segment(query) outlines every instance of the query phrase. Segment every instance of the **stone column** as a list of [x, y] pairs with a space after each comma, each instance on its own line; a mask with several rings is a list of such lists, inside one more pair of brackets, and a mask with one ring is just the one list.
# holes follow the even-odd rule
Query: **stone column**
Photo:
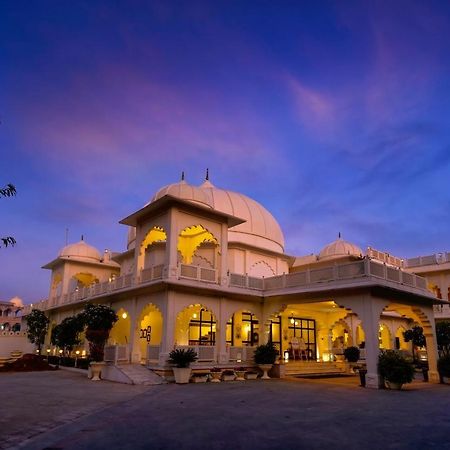
[[176, 317], [175, 308], [175, 304], [173, 296], [173, 292], [168, 292], [167, 295], [164, 310], [162, 311], [163, 317], [163, 329], [161, 345], [161, 349], [159, 357], [159, 366], [165, 366], [170, 353], [174, 347], [175, 341], [174, 335], [175, 331]]
[[226, 328], [228, 319], [228, 315], [225, 307], [226, 305], [226, 301], [223, 297], [220, 300], [219, 314], [216, 318], [217, 322], [216, 327], [216, 351], [217, 359], [219, 363], [224, 363], [228, 362], [228, 356], [226, 344]]
[[141, 355], [140, 348], [140, 328], [139, 313], [137, 305], [137, 298], [133, 298], [132, 303], [129, 314], [130, 314], [130, 328], [131, 326], [130, 334], [130, 341], [129, 345], [130, 359], [131, 363], [140, 363], [142, 358], [146, 358], [146, 355]]
[[343, 299], [339, 299], [339, 304], [348, 308], [355, 312], [361, 320], [365, 336], [366, 363], [367, 367], [366, 382], [366, 387], [379, 389], [379, 379], [377, 367], [379, 351], [379, 322], [381, 314], [384, 308], [389, 302], [373, 296], [368, 293], [357, 297], [352, 297]]
[[429, 370], [428, 374], [430, 382], [439, 383], [439, 376], [437, 368], [438, 351], [437, 348], [436, 331], [433, 311], [432, 306], [428, 307], [421, 307], [422, 312], [426, 315], [429, 323], [427, 324], [423, 324], [424, 334], [426, 341], [426, 345], [428, 361]]

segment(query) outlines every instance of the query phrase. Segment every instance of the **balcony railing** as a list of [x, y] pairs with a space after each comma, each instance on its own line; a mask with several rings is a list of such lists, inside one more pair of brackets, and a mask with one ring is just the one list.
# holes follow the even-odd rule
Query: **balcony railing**
[[[246, 289], [259, 292], [285, 288], [296, 288], [316, 286], [321, 284], [339, 281], [354, 283], [371, 277], [418, 289], [427, 292], [427, 283], [425, 278], [379, 262], [366, 258], [362, 260], [344, 264], [338, 264], [317, 269], [312, 269], [266, 278], [259, 278], [241, 274], [230, 273], [228, 277], [228, 286]], [[139, 285], [164, 279], [167, 275], [166, 266], [159, 265], [143, 269], [140, 273], [140, 277], [136, 280], [131, 273], [114, 279], [108, 282], [104, 282], [80, 289], [73, 292], [49, 299], [34, 305], [34, 308], [47, 309], [57, 306], [76, 303], [94, 297]], [[178, 264], [177, 275], [178, 279], [192, 280], [210, 284], [218, 284], [218, 270], [194, 265]], [[24, 316], [31, 311], [31, 307], [26, 306], [23, 311]]]
[[363, 279], [369, 277], [373, 277], [427, 291], [427, 284], [425, 278], [406, 272], [400, 269], [383, 264], [374, 260], [365, 259], [360, 261], [344, 264], [331, 266], [318, 269], [309, 269], [284, 275], [266, 278], [256, 278], [245, 275], [237, 274], [230, 274], [229, 279], [229, 286], [236, 287], [254, 289], [262, 291], [286, 288], [305, 287], [326, 283], [340, 281], [354, 281]]

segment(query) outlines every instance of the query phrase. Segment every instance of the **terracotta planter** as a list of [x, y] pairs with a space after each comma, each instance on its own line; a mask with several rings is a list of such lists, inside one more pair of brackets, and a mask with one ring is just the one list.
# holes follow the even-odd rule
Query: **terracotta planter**
[[236, 375], [234, 374], [222, 374], [222, 380], [225, 381], [234, 381], [236, 377]]
[[245, 375], [246, 379], [249, 380], [256, 380], [258, 378], [258, 374], [256, 373], [251, 373], [247, 372]]
[[193, 376], [192, 379], [194, 383], [206, 383], [208, 378], [208, 376], [207, 375], [204, 375], [200, 376]]
[[216, 383], [221, 382], [221, 380], [222, 372], [211, 372], [210, 375], [211, 378], [210, 381]]
[[92, 362], [90, 363], [91, 373], [91, 380], [94, 381], [101, 381], [101, 377], [100, 377], [103, 366], [104, 368], [105, 363], [103, 362]]
[[263, 371], [263, 375], [262, 375], [261, 379], [270, 379], [269, 374], [268, 376], [268, 371], [272, 368], [272, 364], [259, 364], [258, 367]]
[[247, 372], [238, 370], [236, 372], [236, 381], [245, 381], [245, 373]]
[[191, 369], [190, 367], [186, 368], [180, 368], [174, 367], [173, 370], [176, 384], [185, 384], [189, 383], [191, 373]]

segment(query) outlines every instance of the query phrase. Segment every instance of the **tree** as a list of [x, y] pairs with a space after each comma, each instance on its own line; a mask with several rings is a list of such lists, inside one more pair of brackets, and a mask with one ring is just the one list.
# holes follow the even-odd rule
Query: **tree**
[[60, 324], [53, 328], [51, 336], [51, 343], [66, 351], [70, 352], [77, 345], [81, 342], [80, 338], [80, 334], [84, 328], [84, 324], [80, 316], [78, 315], [76, 316], [68, 317], [63, 320]]
[[94, 361], [103, 361], [105, 344], [109, 336], [109, 333], [114, 324], [119, 318], [112, 308], [106, 305], [96, 304], [86, 304], [84, 310], [79, 314], [86, 326], [86, 338], [89, 343], [90, 358]]
[[403, 333], [404, 335], [405, 342], [407, 342], [411, 341], [413, 345], [413, 357], [415, 363], [416, 361], [416, 356], [415, 349], [418, 347], [426, 347], [426, 341], [425, 337], [423, 333], [423, 328], [419, 326], [414, 326], [412, 329], [408, 330]]
[[436, 336], [439, 353], [441, 357], [444, 356], [450, 357], [450, 321], [436, 322]]
[[27, 336], [29, 341], [34, 344], [38, 347], [39, 353], [41, 352], [41, 348], [48, 330], [49, 322], [50, 322], [45, 313], [37, 309], [33, 309], [30, 314], [26, 316], [27, 328]]
[[[9, 183], [4, 188], [0, 188], [0, 198], [3, 197], [11, 197], [16, 195], [16, 190], [15, 186]], [[4, 247], [8, 247], [8, 245], [14, 246], [16, 244], [16, 240], [11, 236], [7, 236], [5, 237], [1, 237], [0, 240], [3, 244]]]

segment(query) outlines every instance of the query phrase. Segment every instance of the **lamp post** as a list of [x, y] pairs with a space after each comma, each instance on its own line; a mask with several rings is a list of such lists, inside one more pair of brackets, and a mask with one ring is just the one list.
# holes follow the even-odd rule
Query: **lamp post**
[[79, 350], [76, 350], [75, 355], [76, 353], [75, 362], [75, 368], [77, 368], [77, 360], [79, 356], [80, 352]]

